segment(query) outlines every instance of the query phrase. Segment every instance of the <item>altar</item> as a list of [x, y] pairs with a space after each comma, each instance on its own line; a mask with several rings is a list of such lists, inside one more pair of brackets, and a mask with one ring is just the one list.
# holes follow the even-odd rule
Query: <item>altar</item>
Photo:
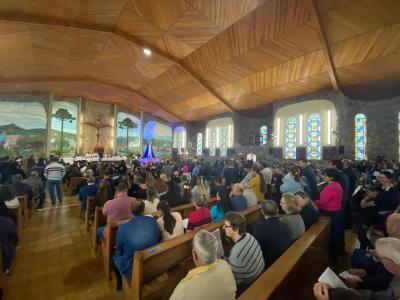
[[105, 157], [101, 158], [97, 155], [88, 155], [86, 156], [66, 157], [64, 157], [62, 158], [65, 163], [68, 164], [72, 164], [76, 161], [98, 162], [102, 161], [103, 162], [118, 162], [122, 160], [127, 161], [127, 156], [121, 155]]

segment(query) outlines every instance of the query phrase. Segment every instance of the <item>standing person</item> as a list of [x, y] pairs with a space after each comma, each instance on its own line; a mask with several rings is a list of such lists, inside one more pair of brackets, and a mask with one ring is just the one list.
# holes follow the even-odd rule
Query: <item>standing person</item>
[[57, 195], [60, 205], [62, 202], [62, 190], [61, 188], [62, 180], [66, 173], [65, 167], [59, 163], [58, 162], [58, 158], [56, 157], [52, 157], [51, 162], [49, 165], [47, 165], [44, 171], [44, 175], [47, 180], [49, 193], [52, 205], [56, 205], [56, 199], [54, 191], [54, 187], [55, 189], [56, 187]]
[[275, 188], [275, 192], [273, 195], [273, 200], [279, 205], [282, 194], [280, 190], [280, 188], [283, 183], [284, 173], [283, 175], [283, 170], [281, 166], [273, 166], [273, 180]]
[[233, 210], [239, 212], [243, 210], [247, 209], [247, 201], [245, 197], [243, 195], [243, 187], [241, 184], [237, 183], [233, 186], [231, 193], [230, 194], [230, 205], [232, 209]]
[[31, 175], [28, 179], [24, 180], [24, 183], [28, 184], [31, 188], [33, 192], [33, 198], [34, 200], [38, 199], [39, 201], [38, 206], [37, 204], [37, 209], [42, 209], [44, 204], [46, 195], [44, 191], [44, 186], [43, 182], [40, 178], [39, 180], [39, 175], [37, 171], [33, 171], [32, 170]]
[[319, 199], [315, 203], [319, 209], [321, 215], [327, 216], [331, 218], [330, 234], [332, 247], [331, 250], [332, 259], [336, 260], [342, 255], [344, 254], [345, 245], [344, 236], [344, 224], [342, 211], [343, 191], [341, 185], [333, 179], [337, 177], [338, 171], [335, 169], [324, 169], [324, 180], [328, 185], [321, 191]]
[[255, 176], [250, 179], [249, 183], [250, 185], [252, 190], [256, 196], [258, 201], [260, 201], [264, 200], [264, 195], [266, 192], [266, 185], [264, 177], [260, 172], [260, 168], [256, 165], [253, 165], [252, 170]]
[[271, 186], [273, 173], [271, 168], [264, 162], [261, 163], [262, 168], [261, 173], [263, 175], [266, 186], [266, 192], [264, 195], [265, 199], [271, 199], [272, 195], [272, 193]]
[[3, 270], [0, 270], [0, 272], [4, 272], [8, 275], [11, 274], [11, 268], [12, 262], [14, 258], [18, 241], [17, 229], [16, 225], [11, 218], [0, 216], [0, 250], [2, 253], [2, 260]]
[[303, 219], [299, 213], [301, 209], [296, 200], [296, 196], [289, 194], [282, 194], [281, 205], [283, 212], [286, 213], [281, 216], [281, 221], [287, 224], [290, 230], [290, 237], [292, 241], [298, 239], [305, 231], [305, 225]]
[[295, 194], [296, 198], [296, 200], [301, 209], [300, 214], [303, 220], [305, 226], [305, 230], [306, 230], [312, 226], [313, 224], [317, 222], [320, 216], [318, 209], [314, 203], [310, 199], [307, 193], [303, 192], [304, 191], [300, 191]]
[[315, 201], [317, 198], [317, 188], [316, 175], [310, 164], [308, 164], [307, 160], [303, 159], [298, 159], [297, 161], [297, 165], [300, 169], [301, 175], [307, 178], [311, 194], [311, 196], [310, 194], [311, 199]]
[[281, 194], [282, 193], [294, 194], [297, 192], [302, 190], [302, 186], [300, 180], [300, 172], [298, 168], [299, 167], [291, 167], [288, 174], [283, 178], [283, 183], [280, 187]]
[[224, 184], [224, 186], [228, 188], [229, 187], [233, 184], [239, 182], [240, 176], [238, 169], [234, 166], [234, 162], [231, 160], [229, 160], [223, 172], [223, 176], [222, 176]]

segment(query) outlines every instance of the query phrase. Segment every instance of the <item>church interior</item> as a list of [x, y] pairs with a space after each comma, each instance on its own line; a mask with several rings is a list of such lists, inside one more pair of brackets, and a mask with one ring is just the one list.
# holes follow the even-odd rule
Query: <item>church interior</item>
[[147, 300], [168, 299], [248, 300], [315, 299], [400, 300], [400, 0], [0, 0], [0, 300], [123, 299]]

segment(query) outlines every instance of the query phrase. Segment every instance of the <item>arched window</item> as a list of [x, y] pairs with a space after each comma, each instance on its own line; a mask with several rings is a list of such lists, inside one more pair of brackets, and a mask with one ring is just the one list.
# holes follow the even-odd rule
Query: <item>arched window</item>
[[307, 153], [308, 159], [314, 160], [318, 160], [321, 159], [321, 119], [319, 115], [317, 114], [311, 114], [308, 119], [307, 125], [308, 129], [308, 142]]
[[233, 147], [233, 122], [231, 118], [222, 118], [220, 119], [216, 119], [208, 122], [206, 132], [205, 143], [206, 147], [210, 149], [210, 156], [216, 156], [216, 149], [219, 148], [221, 156], [227, 156], [227, 149]]
[[288, 159], [296, 159], [296, 119], [295, 117], [291, 117], [287, 119], [285, 131], [286, 131], [285, 148], [285, 157]]
[[202, 151], [203, 135], [202, 133], [198, 133], [197, 135], [196, 152], [197, 155], [202, 155]]
[[182, 153], [183, 151], [181, 150], [186, 148], [186, 130], [184, 127], [180, 126], [179, 126], [174, 129], [173, 140], [173, 147], [178, 149], [178, 153]]
[[261, 126], [260, 131], [260, 145], [262, 145], [267, 144], [268, 136], [268, 127], [264, 125], [265, 126]]
[[357, 114], [355, 117], [355, 160], [360, 160], [367, 159], [366, 151], [367, 139], [367, 123], [366, 125], [367, 120], [365, 115], [363, 114]]

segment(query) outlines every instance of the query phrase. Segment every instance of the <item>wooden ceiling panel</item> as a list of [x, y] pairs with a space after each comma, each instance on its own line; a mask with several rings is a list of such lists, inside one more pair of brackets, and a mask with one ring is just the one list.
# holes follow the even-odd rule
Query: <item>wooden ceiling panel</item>
[[211, 39], [223, 30], [215, 25], [208, 19], [201, 14], [198, 10], [191, 8], [186, 11], [167, 32], [196, 50], [198, 48]]
[[321, 15], [321, 18], [327, 38], [329, 44], [333, 44], [379, 28], [387, 26], [400, 21], [400, 1], [396, 0], [347, 0], [344, 4], [337, 7], [336, 8]]
[[248, 14], [265, 1], [266, 0], [249, 0], [245, 1], [241, 0], [233, 0], [229, 1], [223, 0], [195, 0], [192, 5], [208, 18], [217, 26], [224, 29], [228, 27], [244, 16]]
[[164, 31], [160, 28], [154, 25], [148, 21], [143, 17], [137, 14], [137, 10], [130, 1], [125, 8], [119, 18], [115, 26], [115, 28], [136, 37], [141, 40], [147, 43], [153, 44], [162, 38]]
[[203, 94], [207, 92], [207, 90], [197, 81], [193, 79], [192, 79], [170, 91], [158, 97], [158, 100], [160, 100], [165, 103], [177, 103], [194, 97]]
[[201, 120], [211, 115], [215, 115], [220, 114], [226, 112], [226, 108], [220, 103], [215, 103], [215, 104], [205, 107], [198, 109], [186, 111], [185, 112], [184, 111], [186, 119], [196, 121]]
[[166, 32], [167, 33], [164, 33], [162, 37], [155, 45], [158, 48], [172, 56], [181, 59], [187, 56], [192, 53], [195, 49], [187, 44], [179, 40]]
[[153, 24], [165, 31], [167, 31], [187, 9], [188, 5], [184, 0], [149, 0], [145, 1], [139, 0], [130, 0], [134, 13], [144, 18]]

